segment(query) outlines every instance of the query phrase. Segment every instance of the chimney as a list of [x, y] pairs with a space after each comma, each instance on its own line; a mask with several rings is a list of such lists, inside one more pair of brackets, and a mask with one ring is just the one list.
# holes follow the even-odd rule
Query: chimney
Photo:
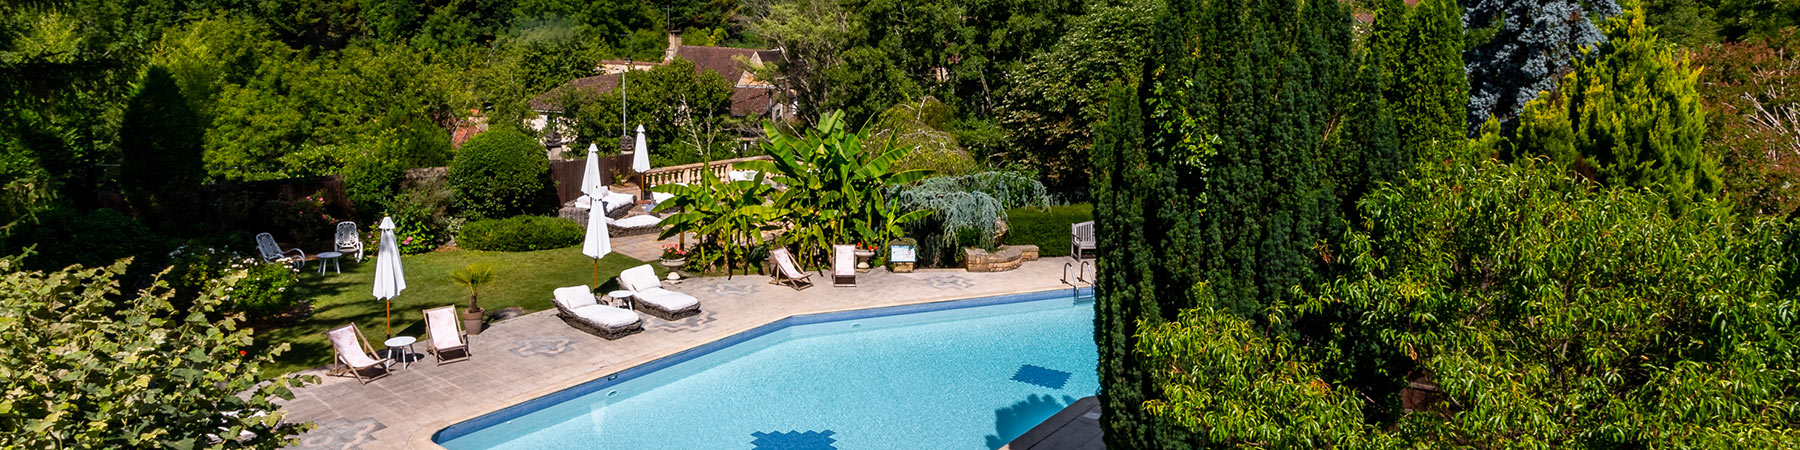
[[671, 33], [668, 36], [668, 46], [665, 51], [664, 62], [672, 61], [677, 55], [682, 43], [682, 39], [679, 34]]

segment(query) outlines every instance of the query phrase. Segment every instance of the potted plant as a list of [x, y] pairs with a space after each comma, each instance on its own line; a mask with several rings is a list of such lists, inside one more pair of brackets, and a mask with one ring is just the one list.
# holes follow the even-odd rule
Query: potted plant
[[471, 296], [469, 307], [463, 312], [462, 317], [464, 328], [470, 335], [479, 335], [482, 328], [486, 312], [478, 306], [478, 294], [479, 290], [492, 282], [495, 277], [491, 267], [481, 263], [474, 263], [455, 271], [451, 275], [452, 281], [468, 290]]
[[865, 272], [870, 269], [870, 265], [869, 260], [876, 255], [876, 246], [872, 244], [859, 243], [855, 245], [854, 255], [858, 258], [856, 268], [860, 271]]
[[686, 261], [687, 252], [676, 245], [664, 245], [660, 260], [661, 265], [672, 269], [682, 266]]

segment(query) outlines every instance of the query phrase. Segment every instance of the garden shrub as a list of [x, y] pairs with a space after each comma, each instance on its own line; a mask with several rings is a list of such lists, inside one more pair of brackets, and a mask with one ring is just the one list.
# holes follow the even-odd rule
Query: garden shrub
[[[461, 220], [448, 215], [451, 193], [441, 178], [424, 178], [407, 184], [400, 192], [397, 198], [388, 205], [387, 216], [395, 221], [395, 231], [396, 244], [403, 254], [418, 254], [430, 252], [445, 244], [458, 230]], [[364, 241], [366, 246], [379, 245], [379, 220], [375, 219], [364, 225], [369, 231]]]
[[[117, 278], [126, 270], [122, 262], [91, 268], [73, 267], [52, 271], [24, 270], [17, 257], [0, 258], [0, 347], [0, 392], [8, 393], [0, 403], [0, 448], [278, 448], [292, 444], [309, 425], [286, 418], [276, 398], [292, 400], [292, 389], [318, 380], [313, 376], [271, 378], [265, 369], [290, 347], [286, 342], [260, 351], [249, 329], [237, 327], [237, 319], [216, 320], [209, 313], [223, 307], [231, 279], [195, 294], [191, 312], [173, 308], [168, 288], [121, 292]], [[211, 436], [230, 436], [234, 439], [218, 443]]]
[[933, 212], [923, 219], [914, 221], [906, 225], [908, 234], [918, 240], [917, 256], [919, 264], [930, 266], [955, 266], [959, 261], [958, 242], [955, 230], [968, 229], [978, 230], [981, 234], [980, 238], [991, 241], [997, 231], [997, 221], [1004, 219], [1004, 209], [1000, 202], [987, 194], [978, 192], [946, 192], [916, 188], [898, 191], [894, 196], [897, 206], [902, 210], [928, 210]]
[[1002, 240], [1009, 245], [1037, 245], [1040, 257], [1053, 257], [1068, 256], [1070, 250], [1071, 224], [1093, 220], [1093, 205], [1088, 203], [1061, 206], [1016, 208], [1007, 211], [1008, 230]]
[[364, 221], [370, 221], [370, 218], [379, 218], [398, 197], [400, 184], [404, 173], [397, 165], [374, 158], [364, 158], [352, 162], [345, 167], [342, 176], [345, 190], [359, 218]]
[[299, 281], [299, 269], [284, 263], [264, 263], [261, 258], [205, 245], [197, 241], [191, 241], [169, 253], [171, 259], [170, 272], [162, 278], [176, 291], [170, 300], [177, 310], [188, 310], [198, 295], [211, 289], [218, 283], [233, 283], [224, 286], [223, 300], [226, 312], [243, 312], [250, 320], [262, 320], [294, 310], [302, 300], [296, 293], [289, 290]]
[[583, 227], [568, 220], [541, 216], [518, 216], [505, 219], [473, 221], [464, 226], [456, 237], [461, 248], [472, 250], [505, 251], [511, 252], [556, 249], [580, 244], [585, 236]]
[[969, 175], [923, 179], [914, 189], [939, 192], [976, 192], [983, 193], [999, 201], [1003, 208], [1009, 209], [1030, 206], [1046, 206], [1049, 202], [1046, 187], [1034, 178], [1024, 173], [1012, 171], [991, 171]]
[[448, 179], [457, 206], [464, 215], [472, 219], [498, 218], [519, 215], [548, 213], [556, 207], [555, 194], [548, 182], [549, 163], [542, 146], [534, 139], [516, 130], [500, 129], [480, 134], [466, 142], [449, 166]]
[[26, 268], [34, 270], [55, 270], [76, 264], [92, 267], [109, 265], [120, 258], [135, 257], [127, 278], [135, 282], [138, 276], [146, 275], [161, 268], [166, 253], [175, 245], [138, 221], [115, 210], [104, 209], [82, 212], [69, 208], [58, 208], [37, 214], [37, 222], [21, 222], [5, 239], [5, 253], [15, 253], [35, 244], [34, 255], [24, 261]]

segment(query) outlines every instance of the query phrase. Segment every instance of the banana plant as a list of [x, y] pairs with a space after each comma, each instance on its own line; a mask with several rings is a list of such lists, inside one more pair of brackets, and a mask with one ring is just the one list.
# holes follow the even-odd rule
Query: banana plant
[[765, 123], [765, 132], [772, 138], [763, 146], [773, 160], [745, 163], [743, 167], [771, 175], [772, 180], [789, 188], [774, 197], [774, 205], [789, 226], [776, 243], [783, 245], [794, 245], [803, 265], [810, 265], [827, 254], [831, 245], [859, 240], [870, 243], [883, 242], [903, 234], [898, 225], [923, 217], [929, 213], [899, 212], [885, 196], [887, 186], [911, 183], [929, 175], [929, 170], [893, 171], [894, 163], [913, 151], [911, 147], [895, 147], [891, 138], [866, 149], [864, 145], [869, 130], [847, 133], [841, 112], [827, 113], [814, 128], [799, 136], [784, 134]]

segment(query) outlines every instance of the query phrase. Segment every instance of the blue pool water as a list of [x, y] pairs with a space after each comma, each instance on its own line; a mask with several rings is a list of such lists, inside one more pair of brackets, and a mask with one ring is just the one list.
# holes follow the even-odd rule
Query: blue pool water
[[787, 326], [759, 329], [764, 334], [715, 350], [626, 380], [598, 380], [571, 390], [593, 390], [550, 405], [525, 405], [439, 431], [439, 444], [450, 449], [996, 449], [1079, 398], [1095, 394], [1098, 389], [1092, 303], [1074, 300], [1065, 291], [1048, 299]]

